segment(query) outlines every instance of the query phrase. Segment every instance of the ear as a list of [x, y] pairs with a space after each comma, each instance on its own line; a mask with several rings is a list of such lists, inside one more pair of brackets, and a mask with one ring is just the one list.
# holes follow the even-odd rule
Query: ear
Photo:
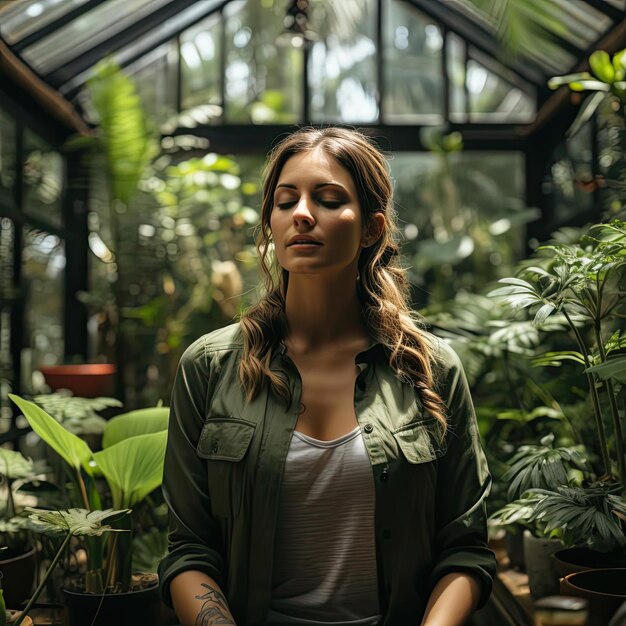
[[385, 218], [382, 212], [376, 211], [371, 216], [367, 231], [362, 235], [361, 246], [365, 248], [372, 246], [379, 239], [383, 232], [385, 223]]

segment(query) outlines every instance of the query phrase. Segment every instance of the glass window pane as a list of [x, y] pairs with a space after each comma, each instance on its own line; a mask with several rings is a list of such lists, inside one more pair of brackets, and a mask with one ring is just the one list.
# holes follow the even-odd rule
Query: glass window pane
[[418, 116], [435, 116], [434, 123], [439, 122], [443, 109], [442, 50], [443, 39], [440, 27], [430, 19], [406, 3], [395, 0], [386, 0], [385, 7], [384, 58], [385, 66], [384, 115], [390, 121], [413, 121]]
[[29, 228], [24, 230], [24, 242], [22, 262], [22, 281], [25, 311], [24, 328], [27, 348], [24, 355], [34, 369], [41, 366], [58, 364], [63, 361], [64, 351], [64, 329], [63, 325], [64, 293], [65, 243], [60, 239], [48, 233]]
[[153, 51], [125, 69], [124, 73], [133, 79], [144, 109], [149, 116], [160, 125], [176, 114], [177, 68], [177, 50], [174, 42], [170, 42]]
[[62, 227], [62, 218], [61, 203], [64, 175], [64, 164], [62, 156], [57, 152], [41, 138], [30, 130], [26, 129], [24, 135], [24, 146], [25, 158], [23, 167], [24, 185], [24, 212], [28, 215], [38, 218], [52, 225]]
[[480, 152], [460, 151], [449, 153], [395, 153], [390, 165], [395, 182], [394, 198], [398, 213], [398, 222], [404, 233], [402, 252], [409, 264], [409, 278], [417, 288], [414, 293], [416, 300], [439, 302], [454, 298], [459, 291], [477, 292], [485, 288], [493, 280], [511, 274], [514, 265], [525, 253], [525, 222], [529, 219], [524, 206], [524, 155], [516, 152]]
[[447, 60], [447, 70], [450, 87], [450, 116], [453, 121], [458, 122], [463, 122], [467, 121], [467, 113], [468, 109], [466, 87], [466, 70], [465, 66], [466, 46], [464, 40], [450, 33], [447, 36], [447, 44], [446, 48]]
[[69, 11], [85, 3], [88, 0], [24, 0], [12, 3], [8, 6], [1, 9], [0, 18], [2, 36], [10, 45], [18, 42], [27, 36], [41, 29], [64, 15]]
[[592, 184], [594, 178], [593, 173], [592, 126], [588, 122], [578, 133], [562, 142], [555, 150], [542, 189], [551, 208], [554, 222], [548, 228], [552, 228], [572, 220], [578, 214], [592, 208], [594, 200], [593, 194], [585, 188], [585, 184]]
[[222, 23], [219, 15], [213, 15], [181, 34], [180, 39], [181, 71], [181, 108], [185, 110], [200, 105], [209, 104], [222, 106], [221, 85], [221, 41]]
[[15, 182], [16, 138], [15, 120], [0, 108], [0, 204], [11, 207], [15, 203], [14, 192]]
[[359, 2], [312, 2], [311, 27], [322, 38], [311, 46], [309, 61], [309, 84], [311, 92], [310, 115], [315, 122], [376, 122], [379, 114], [376, 56], [376, 3], [372, 0], [363, 0]]
[[24, 50], [22, 55], [40, 74], [47, 75], [69, 61], [76, 58], [112, 37], [126, 28], [135, 24], [168, 2], [168, 0], [108, 0], [82, 15]]
[[300, 121], [302, 116], [302, 50], [291, 46], [280, 47], [275, 43], [282, 31], [285, 7], [282, 3], [262, 3], [257, 0], [231, 2], [224, 8], [226, 35], [226, 105], [226, 121], [238, 123], [294, 123]]
[[527, 84], [523, 84], [518, 78], [501, 66], [470, 48], [470, 58], [467, 65], [466, 87], [469, 97], [469, 115], [470, 121], [515, 122], [525, 121], [529, 122], [534, 119], [536, 108], [533, 88]]

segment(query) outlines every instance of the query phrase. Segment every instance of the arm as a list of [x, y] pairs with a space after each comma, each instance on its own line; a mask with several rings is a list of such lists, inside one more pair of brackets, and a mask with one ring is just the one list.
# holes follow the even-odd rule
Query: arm
[[[439, 459], [437, 471], [435, 561], [430, 580], [431, 595], [437, 595], [438, 600], [430, 598], [439, 608], [432, 610], [438, 621], [432, 624], [456, 624], [454, 616], [463, 609], [469, 613], [476, 608], [482, 607], [489, 597], [496, 568], [495, 556], [487, 546], [486, 501], [491, 485], [491, 480], [482, 446], [468, 384], [459, 358], [447, 344], [440, 346], [446, 364], [441, 395], [448, 409], [449, 427], [446, 437], [447, 447], [446, 453]], [[463, 594], [463, 606], [456, 606], [456, 601], [443, 603], [441, 599], [453, 597], [450, 589], [466, 589], [475, 585], [478, 592], [477, 602], [471, 602], [473, 594], [468, 592]], [[455, 574], [454, 583], [450, 582], [449, 574]], [[445, 621], [447, 610], [450, 614], [449, 621]]]
[[199, 571], [187, 570], [178, 575], [171, 581], [170, 588], [174, 608], [177, 616], [183, 626], [235, 626], [235, 622], [228, 608], [226, 600], [219, 587], [213, 579]]
[[438, 581], [430, 596], [429, 600], [421, 626], [462, 626], [475, 608], [480, 596], [480, 588], [478, 583], [472, 576], [462, 573], [451, 573], [446, 575]]
[[[180, 361], [172, 393], [163, 479], [163, 494], [169, 508], [169, 552], [159, 565], [159, 581], [164, 602], [170, 606], [175, 602], [175, 610], [186, 616], [185, 624], [195, 624], [191, 613], [201, 611], [204, 601], [197, 599], [209, 593], [201, 584], [217, 587], [222, 598], [224, 562], [221, 530], [217, 521], [212, 514], [205, 461], [196, 454], [196, 447], [205, 419], [207, 400], [216, 382], [215, 368], [210, 367], [209, 358], [205, 353], [203, 340], [199, 340], [187, 349]], [[191, 586], [180, 583], [191, 579], [197, 582]], [[215, 622], [201, 622], [197, 625], [207, 626]], [[176, 588], [176, 599], [171, 595]]]

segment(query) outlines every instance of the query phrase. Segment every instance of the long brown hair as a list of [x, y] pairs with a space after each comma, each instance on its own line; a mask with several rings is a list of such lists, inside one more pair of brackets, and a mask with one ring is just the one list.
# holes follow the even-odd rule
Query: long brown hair
[[435, 389], [432, 365], [434, 350], [430, 337], [423, 331], [424, 321], [409, 305], [409, 284], [405, 270], [399, 263], [398, 230], [392, 197], [393, 189], [386, 158], [361, 132], [335, 127], [321, 129], [309, 128], [298, 130], [284, 139], [271, 151], [264, 171], [261, 222], [256, 241], [264, 290], [262, 298], [241, 316], [240, 323], [243, 339], [243, 354], [239, 369], [239, 378], [249, 400], [255, 399], [265, 382], [290, 405], [292, 398], [287, 382], [270, 368], [271, 357], [288, 330], [285, 312], [285, 302], [289, 273], [280, 267], [272, 250], [273, 244], [270, 223], [275, 189], [282, 169], [287, 160], [295, 154], [320, 148], [333, 157], [349, 172], [354, 180], [363, 217], [363, 228], [367, 228], [375, 211], [385, 216], [385, 227], [375, 244], [362, 250], [358, 262], [360, 278], [357, 290], [364, 323], [369, 333], [387, 348], [390, 365], [400, 379], [414, 386], [425, 409], [439, 421], [444, 431], [446, 427], [445, 406]]

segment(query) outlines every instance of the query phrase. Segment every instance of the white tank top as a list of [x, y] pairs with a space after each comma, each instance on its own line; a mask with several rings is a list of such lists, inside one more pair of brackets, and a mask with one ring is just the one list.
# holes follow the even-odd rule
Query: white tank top
[[375, 495], [372, 468], [359, 426], [354, 431], [332, 441], [321, 441], [295, 431], [289, 448], [280, 498], [275, 542], [271, 602], [266, 625], [287, 623], [311, 626], [375, 626], [380, 621], [376, 564], [374, 519]]

